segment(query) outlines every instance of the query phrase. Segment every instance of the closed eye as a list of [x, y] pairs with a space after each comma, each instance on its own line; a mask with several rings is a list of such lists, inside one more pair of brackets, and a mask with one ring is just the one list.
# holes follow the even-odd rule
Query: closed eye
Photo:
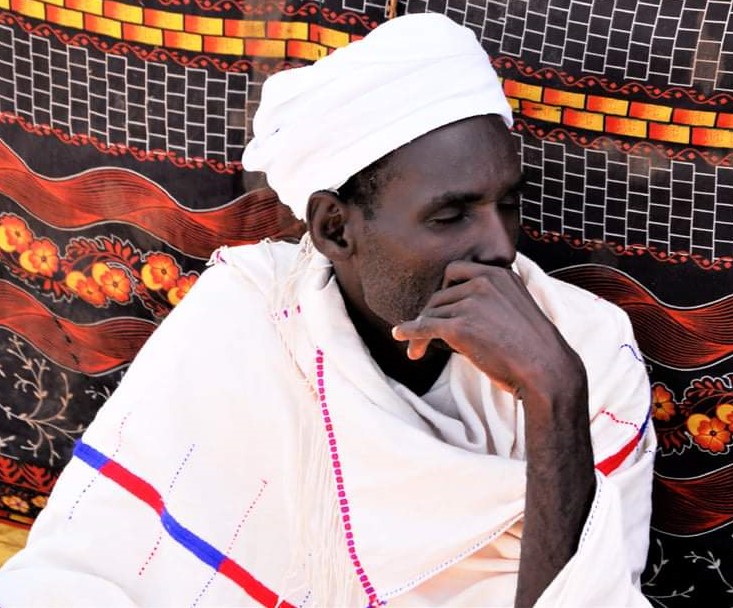
[[453, 210], [447, 209], [440, 213], [429, 218], [429, 223], [436, 225], [446, 225], [458, 223], [468, 218], [469, 214], [465, 209], [457, 209]]

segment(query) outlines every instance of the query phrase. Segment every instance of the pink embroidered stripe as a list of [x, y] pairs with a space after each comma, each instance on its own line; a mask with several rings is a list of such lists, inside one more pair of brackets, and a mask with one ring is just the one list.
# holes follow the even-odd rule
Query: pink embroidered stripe
[[358, 556], [350, 519], [350, 508], [343, 481], [343, 477], [336, 439], [326, 397], [324, 374], [324, 357], [322, 349], [316, 349], [316, 378], [318, 397], [331, 455], [332, 467], [335, 478], [343, 527], [347, 544], [348, 553], [360, 582], [368, 598], [370, 607], [382, 605], [386, 603], [379, 600], [375, 590], [361, 564]]

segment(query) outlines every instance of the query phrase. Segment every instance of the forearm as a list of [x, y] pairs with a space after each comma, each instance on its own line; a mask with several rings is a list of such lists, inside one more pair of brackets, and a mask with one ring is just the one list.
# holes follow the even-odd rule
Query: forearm
[[587, 402], [587, 387], [582, 363], [579, 371], [570, 374], [562, 390], [548, 389], [525, 391], [523, 397], [526, 415], [527, 477], [526, 501], [518, 584], [515, 607], [531, 607], [574, 554], [594, 495], [595, 481]]

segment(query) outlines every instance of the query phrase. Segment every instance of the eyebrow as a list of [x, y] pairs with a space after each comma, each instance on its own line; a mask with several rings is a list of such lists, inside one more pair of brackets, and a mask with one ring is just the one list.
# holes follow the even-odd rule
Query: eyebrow
[[[483, 194], [478, 192], [464, 191], [449, 191], [433, 198], [429, 201], [424, 212], [430, 213], [438, 210], [444, 207], [457, 206], [462, 206], [476, 202], [484, 198]], [[512, 193], [522, 190], [526, 183], [527, 179], [526, 175], [523, 171], [517, 180], [512, 184], [497, 197], [498, 200]]]

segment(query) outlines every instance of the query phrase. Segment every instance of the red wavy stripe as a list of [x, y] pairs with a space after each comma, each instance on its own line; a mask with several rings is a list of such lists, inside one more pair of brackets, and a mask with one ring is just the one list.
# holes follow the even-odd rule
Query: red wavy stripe
[[611, 241], [584, 240], [573, 236], [552, 231], [546, 231], [542, 232], [528, 225], [523, 225], [522, 229], [525, 235], [534, 241], [550, 244], [562, 243], [574, 249], [596, 252], [600, 250], [607, 251], [618, 257], [625, 256], [637, 257], [641, 255], [648, 255], [658, 262], [669, 264], [679, 264], [694, 263], [699, 269], [720, 271], [733, 269], [733, 256], [721, 256], [711, 259], [705, 257], [699, 254], [682, 250], [678, 251], [671, 251], [661, 250], [654, 246], [632, 244], [626, 245]]
[[47, 223], [62, 229], [80, 229], [104, 222], [119, 222], [133, 225], [151, 234], [182, 252], [193, 257], [206, 258], [220, 244], [232, 245], [256, 242], [265, 237], [277, 238], [296, 237], [302, 233], [302, 225], [269, 189], [253, 191], [217, 209], [202, 211], [195, 211], [183, 208], [162, 188], [139, 174], [118, 168], [96, 168], [65, 179], [49, 179], [31, 171], [9, 147], [0, 141], [0, 192], [15, 201], [29, 212]]
[[671, 534], [686, 536], [704, 533], [733, 521], [733, 465], [726, 468], [694, 479], [678, 479], [655, 476], [653, 493], [654, 497], [654, 505], [652, 517], [652, 525], [655, 529]]
[[661, 302], [637, 282], [621, 272], [606, 266], [588, 265], [566, 268], [552, 274], [558, 278], [586, 289], [620, 306], [629, 314], [641, 349], [648, 358], [667, 366], [680, 369], [695, 369], [711, 365], [733, 354], [733, 295], [718, 301], [692, 308], [675, 308]]
[[56, 316], [31, 296], [8, 281], [0, 280], [0, 327], [5, 327], [20, 336], [53, 361], [68, 369], [90, 375], [104, 374], [130, 362], [157, 325], [149, 321], [131, 318], [116, 318], [90, 324], [76, 324], [66, 319]]

